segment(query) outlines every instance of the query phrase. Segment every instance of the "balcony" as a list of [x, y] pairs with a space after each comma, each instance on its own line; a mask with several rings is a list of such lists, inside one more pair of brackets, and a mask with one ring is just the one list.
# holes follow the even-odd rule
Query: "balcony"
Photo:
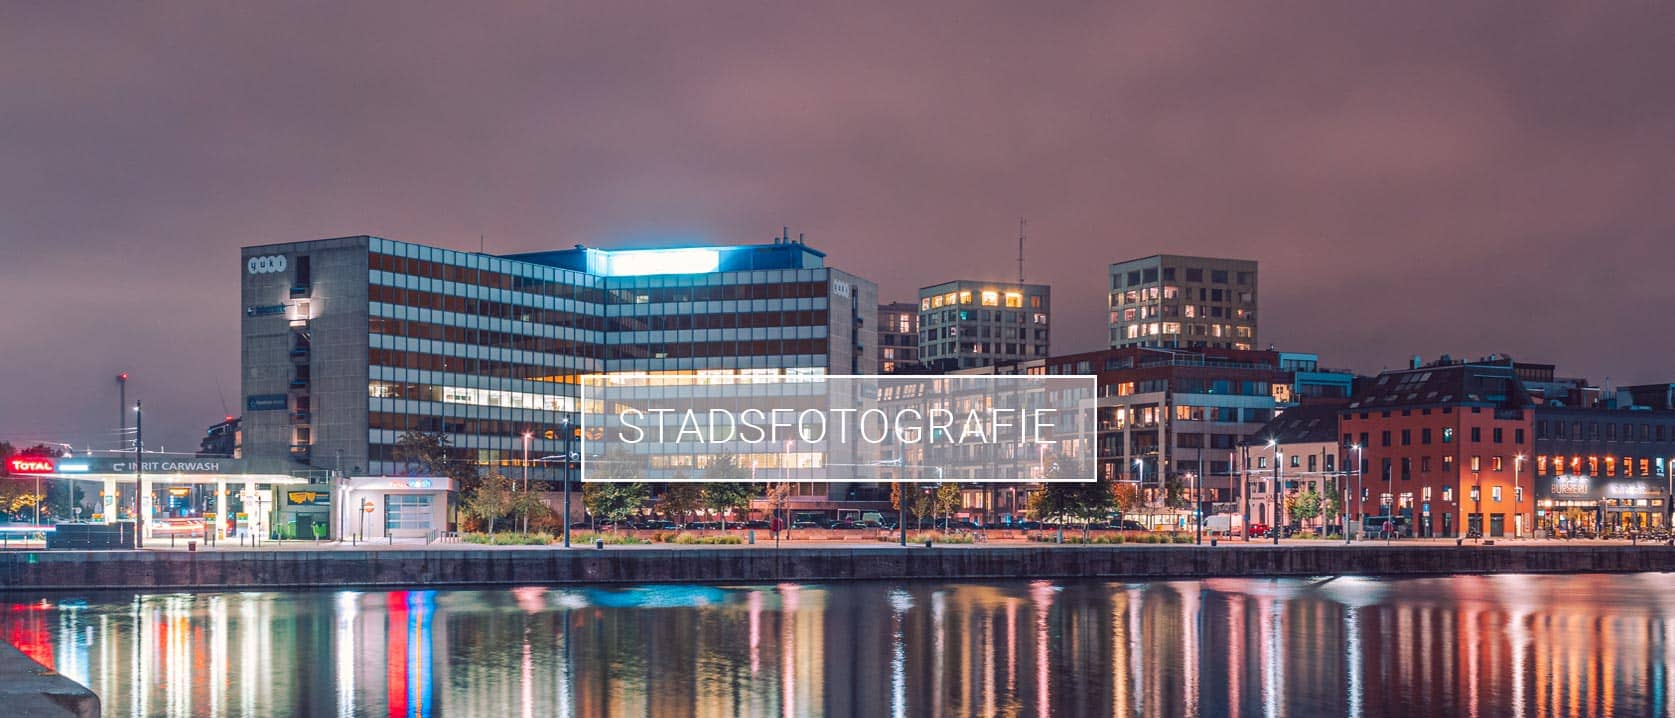
[[300, 389], [307, 388], [310, 383], [309, 377], [306, 375], [298, 375], [291, 380], [289, 384], [290, 388], [295, 389]]
[[294, 360], [300, 360], [305, 361], [309, 359], [311, 352], [311, 348], [308, 343], [294, 345], [289, 351], [289, 356]]
[[292, 459], [299, 463], [305, 463], [309, 462], [311, 455], [311, 445], [305, 444], [294, 444], [290, 446], [290, 454]]
[[291, 298], [298, 298], [307, 297], [311, 291], [311, 286], [307, 284], [295, 284], [290, 287], [289, 293]]
[[309, 424], [311, 421], [311, 412], [303, 410], [305, 411], [296, 411], [291, 413], [291, 422], [294, 424]]

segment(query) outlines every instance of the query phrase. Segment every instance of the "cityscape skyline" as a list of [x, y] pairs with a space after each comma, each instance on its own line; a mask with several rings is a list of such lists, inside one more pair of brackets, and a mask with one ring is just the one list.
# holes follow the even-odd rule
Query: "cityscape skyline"
[[149, 445], [192, 451], [205, 426], [238, 410], [237, 289], [230, 276], [240, 246], [359, 234], [502, 255], [567, 247], [766, 242], [784, 226], [880, 287], [880, 301], [912, 301], [918, 288], [953, 277], [1015, 279], [1018, 217], [1027, 218], [1026, 280], [1055, 288], [1054, 355], [1104, 347], [1107, 264], [1157, 253], [1254, 258], [1263, 266], [1262, 347], [1319, 353], [1323, 363], [1371, 374], [1414, 356], [1507, 354], [1615, 385], [1666, 380], [1668, 283], [1659, 274], [1675, 252], [1658, 241], [1675, 223], [1657, 194], [1675, 161], [1659, 139], [1675, 104], [1647, 69], [1669, 64], [1657, 8], [1599, 10], [1554, 4], [1415, 9], [1291, 5], [1267, 10], [1071, 7], [1045, 17], [990, 7], [965, 11], [951, 30], [933, 5], [894, 9], [893, 20], [756, 8], [743, 35], [734, 12], [671, 8], [652, 21], [625, 14], [407, 9], [401, 24], [370, 4], [316, 16], [294, 9], [198, 8], [188, 23], [175, 10], [110, 8], [98, 23], [74, 7], [7, 7], [0, 83], [19, 103], [6, 119], [0, 222], [9, 261], [0, 266], [5, 335], [20, 338], [0, 361], [7, 387], [0, 438], [114, 446], [115, 373], [132, 372], [128, 398], [147, 401]]

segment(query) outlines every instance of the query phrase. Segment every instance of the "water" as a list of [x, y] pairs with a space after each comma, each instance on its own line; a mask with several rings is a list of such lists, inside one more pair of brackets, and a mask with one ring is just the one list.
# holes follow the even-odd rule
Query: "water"
[[463, 591], [313, 592], [59, 596], [0, 606], [2, 637], [100, 693], [108, 716], [177, 715], [659, 716], [962, 715], [1449, 716], [1665, 715], [1675, 713], [1669, 675], [1675, 664], [1675, 604], [1669, 575], [1513, 576], [1394, 580], [1219, 580], [1157, 583], [1047, 582], [693, 586]]

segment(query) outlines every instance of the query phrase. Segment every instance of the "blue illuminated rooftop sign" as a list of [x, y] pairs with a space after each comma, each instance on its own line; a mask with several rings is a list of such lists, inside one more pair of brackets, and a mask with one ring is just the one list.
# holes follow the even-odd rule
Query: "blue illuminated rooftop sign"
[[665, 275], [683, 275], [760, 270], [821, 268], [825, 254], [799, 243], [781, 242], [775, 244], [611, 250], [581, 246], [573, 249], [506, 255], [510, 259], [554, 266], [606, 277], [635, 277]]
[[606, 254], [606, 276], [636, 276], [709, 273], [717, 271], [720, 266], [720, 250], [713, 248], [681, 248], [677, 249], [660, 249], [613, 251]]

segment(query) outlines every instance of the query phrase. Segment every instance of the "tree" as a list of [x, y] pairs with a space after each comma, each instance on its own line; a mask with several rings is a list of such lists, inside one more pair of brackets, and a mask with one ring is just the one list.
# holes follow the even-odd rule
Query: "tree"
[[1305, 523], [1321, 515], [1322, 503], [1322, 496], [1311, 487], [1287, 498], [1286, 507], [1291, 516], [1300, 523]]
[[619, 523], [631, 513], [640, 509], [650, 495], [649, 487], [639, 479], [642, 475], [633, 459], [615, 455], [606, 458], [598, 472], [601, 481], [583, 484], [583, 504], [595, 521], [602, 517]]
[[668, 484], [661, 501], [660, 506], [666, 517], [684, 524], [689, 515], [702, 506], [702, 485], [687, 481], [684, 473], [676, 473], [675, 480]]
[[749, 470], [741, 465], [736, 454], [722, 453], [711, 458], [704, 472], [705, 483], [702, 493], [702, 504], [710, 510], [722, 514], [722, 530], [726, 529], [726, 517], [729, 512], [748, 507], [753, 491], [749, 484], [744, 482], [749, 478]]
[[620, 522], [643, 505], [649, 495], [649, 489], [646, 484], [639, 482], [591, 482], [583, 486], [583, 502], [590, 514], [596, 519], [603, 518], [616, 522]]
[[467, 514], [487, 522], [490, 536], [494, 534], [497, 520], [520, 507], [522, 500], [518, 491], [511, 479], [495, 471], [486, 475], [475, 489], [466, 495], [462, 507]]
[[1126, 482], [1114, 483], [1111, 487], [1113, 509], [1125, 515], [1136, 509], [1139, 505], [1140, 493], [1136, 484]]
[[961, 507], [962, 503], [961, 491], [958, 483], [944, 483], [937, 488], [935, 494], [935, 504], [934, 511], [946, 515], [951, 515]]
[[450, 442], [446, 434], [439, 432], [410, 431], [398, 437], [393, 453], [393, 458], [406, 466], [409, 472], [417, 470], [429, 475], [447, 475], [447, 452]]

